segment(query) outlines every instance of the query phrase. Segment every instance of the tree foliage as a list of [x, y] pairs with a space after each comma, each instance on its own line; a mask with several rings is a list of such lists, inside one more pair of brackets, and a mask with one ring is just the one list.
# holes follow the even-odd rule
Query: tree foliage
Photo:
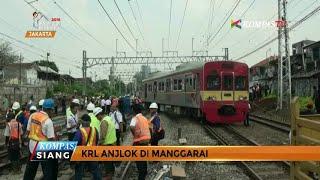
[[[108, 97], [112, 95], [114, 96], [118, 96], [126, 94], [126, 86], [122, 80], [116, 78], [113, 86], [111, 86], [110, 82], [107, 80], [101, 80], [97, 81], [92, 84], [87, 84], [86, 94], [90, 96], [104, 96]], [[73, 94], [81, 94], [84, 88], [84, 84], [76, 82], [78, 83], [69, 84], [67, 85], [61, 82], [57, 84], [53, 87], [53, 89], [54, 93]]]
[[18, 55], [14, 53], [12, 48], [8, 42], [5, 42], [0, 44], [0, 66], [4, 66], [8, 64], [14, 63], [18, 61], [19, 61], [19, 55]]
[[40, 66], [43, 66], [48, 67], [52, 69], [58, 73], [59, 71], [59, 70], [56, 64], [54, 63], [56, 62], [51, 61], [39, 60], [41, 61], [37, 61], [33, 62]]

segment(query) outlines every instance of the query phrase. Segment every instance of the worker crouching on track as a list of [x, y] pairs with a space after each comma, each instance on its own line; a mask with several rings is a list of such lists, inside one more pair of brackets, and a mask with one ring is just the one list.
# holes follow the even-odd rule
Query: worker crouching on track
[[[85, 114], [81, 117], [82, 121], [82, 127], [77, 131], [73, 140], [78, 142], [77, 146], [97, 146], [97, 143], [99, 139], [98, 130], [94, 127], [90, 127], [91, 117], [87, 114]], [[88, 167], [92, 174], [94, 180], [100, 180], [101, 178], [101, 172], [99, 168], [98, 162], [94, 161], [90, 162], [77, 162], [75, 166], [75, 180], [81, 180], [84, 172], [84, 167]]]
[[15, 119], [15, 115], [13, 113], [9, 113], [7, 118], [9, 121], [6, 125], [5, 131], [4, 134], [6, 136], [6, 140], [5, 143], [8, 148], [9, 161], [10, 160], [12, 165], [11, 169], [12, 169], [14, 173], [21, 173], [20, 155], [21, 144], [23, 131], [22, 130], [22, 124]]
[[[136, 146], [148, 146], [151, 138], [149, 127], [149, 121], [141, 114], [142, 110], [140, 105], [137, 104], [133, 106], [133, 110], [134, 116], [131, 121], [130, 125], [130, 129], [133, 135], [133, 145]], [[143, 180], [146, 178], [147, 174], [147, 162], [145, 161], [137, 161], [136, 163], [139, 175], [138, 180]]]
[[158, 108], [158, 105], [155, 103], [151, 103], [151, 105], [149, 107], [151, 116], [152, 116], [150, 120], [150, 125], [152, 126], [151, 143], [152, 146], [158, 146], [159, 139], [160, 140], [164, 138], [164, 130], [161, 125], [161, 122], [160, 117], [157, 112]]
[[[116, 137], [116, 132], [115, 125], [111, 117], [103, 114], [103, 109], [101, 108], [97, 108], [97, 109], [95, 112], [97, 119], [99, 119], [101, 121], [100, 126], [100, 142], [99, 144], [103, 146], [112, 146], [116, 145], [117, 138]], [[109, 180], [113, 177], [115, 170], [114, 162], [110, 161], [104, 163], [106, 173], [106, 177], [105, 179]]]
[[27, 128], [27, 134], [30, 140], [29, 145], [30, 155], [25, 171], [23, 180], [31, 180], [35, 179], [36, 173], [40, 162], [41, 163], [43, 174], [46, 180], [57, 180], [58, 165], [58, 161], [56, 160], [35, 161], [31, 161], [30, 158], [32, 153], [35, 148], [37, 143], [43, 141], [55, 141], [55, 136], [53, 123], [50, 117], [52, 116], [54, 107], [54, 101], [51, 99], [45, 99], [43, 105], [43, 111], [36, 112], [31, 115], [29, 120]]

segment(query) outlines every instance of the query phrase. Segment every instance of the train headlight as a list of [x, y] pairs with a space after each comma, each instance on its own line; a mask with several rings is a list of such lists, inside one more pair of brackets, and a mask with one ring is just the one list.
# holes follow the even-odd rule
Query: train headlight
[[245, 97], [241, 96], [240, 95], [239, 100], [243, 101], [241, 100], [244, 100], [244, 98]]
[[212, 99], [214, 102], [216, 99], [216, 97], [213, 96]]

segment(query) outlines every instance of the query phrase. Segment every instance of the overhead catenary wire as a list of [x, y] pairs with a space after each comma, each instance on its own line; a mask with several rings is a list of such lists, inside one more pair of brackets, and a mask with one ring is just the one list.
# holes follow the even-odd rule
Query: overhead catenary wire
[[[209, 35], [210, 37], [210, 33], [213, 23], [214, 18], [213, 14], [214, 16], [215, 6], [216, 0], [211, 0], [210, 3], [209, 9], [209, 13], [207, 14], [209, 14], [209, 18], [207, 30], [207, 35], [206, 39], [208, 39]], [[207, 42], [209, 41], [205, 41]]]
[[241, 1], [242, 0], [237, 0], [237, 1], [234, 6], [233, 8], [223, 23], [218, 30], [214, 35], [209, 37], [208, 45], [209, 44], [212, 42], [222, 29], [231, 16], [238, 6]]
[[140, 35], [144, 42], [145, 44], [145, 39], [142, 32], [137, 20], [137, 18], [135, 14], [131, 4], [129, 0], [128, 3], [131, 10], [132, 15], [135, 21], [135, 23], [138, 29]]
[[[238, 45], [242, 45], [241, 44], [240, 42], [244, 40], [242, 39], [239, 40], [230, 45], [229, 48], [232, 48]], [[253, 37], [255, 37], [259, 31], [255, 31], [254, 33], [250, 34], [250, 36], [245, 38], [246, 40], [250, 39], [249, 40], [253, 39]], [[271, 15], [270, 19], [269, 17], [267, 21], [269, 21], [277, 15], [277, 13], [274, 13], [272, 17]], [[290, 5], [295, 1], [297, 0], [293, 0], [288, 2], [288, 6]], [[280, 7], [280, 12], [282, 9], [282, 7]], [[304, 1], [302, 0], [300, 1], [298, 2], [300, 2]], [[297, 5], [296, 3], [295, 5]]]
[[186, 2], [183, 15], [182, 21], [180, 25], [178, 36], [176, 44], [176, 49], [177, 49], [180, 38], [181, 33], [184, 21], [187, 7], [189, 0], [186, 0]]
[[171, 24], [172, 10], [172, 1], [174, 0], [170, 0], [170, 9], [169, 18], [168, 33], [168, 49], [170, 49], [170, 38], [171, 28]]
[[[44, 18], [48, 21], [49, 21], [49, 18], [43, 13], [34, 6], [29, 2], [28, 2], [25, 0], [24, 1], [26, 4], [27, 2], [27, 6], [28, 5], [34, 10], [37, 12], [40, 12]], [[68, 60], [69, 59], [62, 56], [58, 55], [55, 56], [62, 58], [63, 59], [64, 59]], [[74, 36], [76, 35], [74, 35], [70, 32], [69, 32], [62, 27], [62, 29], [66, 32], [67, 32], [72, 35]]]
[[[141, 21], [142, 26], [144, 33], [146, 33], [145, 28], [145, 27], [142, 14], [141, 11], [141, 10], [138, 0], [135, 0], [138, 11]], [[143, 40], [146, 45], [150, 50], [150, 45], [146, 39], [145, 39], [143, 35]]]
[[66, 15], [70, 18], [72, 22], [73, 22], [83, 31], [90, 37], [94, 40], [99, 44], [102, 46], [103, 46], [105, 45], [96, 38], [89, 32], [75, 19], [61, 6], [54, 0], [53, 0], [54, 4]]
[[[244, 18], [246, 14], [252, 7], [256, 1], [257, 0], [253, 0], [247, 8], [241, 13], [240, 18], [240, 19]], [[216, 44], [218, 44], [230, 33], [231, 29], [230, 29], [224, 34], [226, 35], [224, 35], [218, 40]]]
[[107, 16], [108, 18], [112, 23], [118, 32], [126, 42], [131, 48], [132, 50], [136, 52], [136, 50], [123, 34], [113, 20], [110, 16], [109, 14], [104, 7], [100, 1], [101, 0], [97, 0], [99, 4]]
[[[314, 15], [320, 11], [320, 6], [319, 6], [305, 16], [298, 21], [294, 24], [288, 28], [288, 31], [290, 31], [294, 29], [300, 25]], [[235, 59], [239, 60], [251, 55], [252, 54], [260, 50], [266, 46], [270, 44], [278, 39], [278, 36], [277, 36], [273, 38], [268, 41], [257, 48], [247, 53], [242, 56], [241, 56], [238, 58]]]
[[133, 33], [133, 32], [127, 22], [124, 16], [123, 15], [123, 14], [116, 1], [117, 0], [114, 0], [114, 2], [123, 20], [125, 24], [131, 35], [133, 39], [137, 39], [136, 38]]

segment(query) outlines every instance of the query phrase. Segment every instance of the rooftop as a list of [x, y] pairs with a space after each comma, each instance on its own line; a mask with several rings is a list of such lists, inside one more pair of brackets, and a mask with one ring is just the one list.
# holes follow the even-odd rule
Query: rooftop
[[271, 56], [263, 60], [252, 66], [250, 67], [252, 68], [266, 66], [268, 63], [272, 61], [276, 61], [277, 60], [277, 56]]

